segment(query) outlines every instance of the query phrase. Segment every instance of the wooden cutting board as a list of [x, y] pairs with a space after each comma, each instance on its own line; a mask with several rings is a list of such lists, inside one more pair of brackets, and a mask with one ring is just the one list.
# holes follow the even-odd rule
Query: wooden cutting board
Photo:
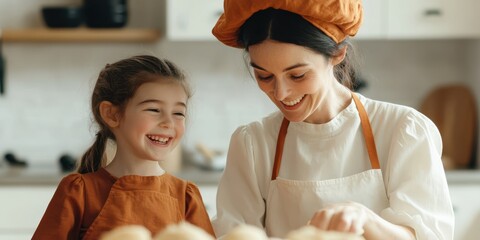
[[442, 159], [447, 160], [451, 160], [454, 168], [468, 168], [471, 162], [477, 142], [477, 111], [475, 98], [471, 91], [468, 87], [461, 85], [449, 85], [436, 88], [428, 94], [421, 105], [420, 110], [436, 124], [442, 136], [443, 146], [443, 154]]

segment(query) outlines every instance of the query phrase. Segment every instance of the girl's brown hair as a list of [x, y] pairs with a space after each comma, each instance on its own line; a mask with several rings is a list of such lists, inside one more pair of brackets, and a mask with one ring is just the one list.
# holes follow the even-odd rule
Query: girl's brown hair
[[163, 59], [148, 55], [135, 56], [107, 65], [100, 73], [93, 91], [91, 102], [91, 108], [95, 122], [98, 124], [99, 129], [96, 135], [95, 141], [89, 149], [84, 154], [81, 159], [77, 172], [82, 173], [94, 172], [103, 166], [106, 162], [105, 150], [108, 138], [115, 141], [115, 137], [100, 115], [99, 107], [101, 102], [107, 101], [120, 108], [121, 114], [124, 110], [128, 102], [134, 95], [136, 91], [142, 84], [155, 81], [159, 78], [167, 79], [178, 82], [184, 89], [189, 99], [191, 96], [191, 91], [184, 74], [182, 70], [169, 60]]

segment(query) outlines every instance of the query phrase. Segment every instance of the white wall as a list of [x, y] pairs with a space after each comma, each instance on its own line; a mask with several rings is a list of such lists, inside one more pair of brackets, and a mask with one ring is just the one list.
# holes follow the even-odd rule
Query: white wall
[[459, 40], [397, 40], [381, 41], [365, 40], [358, 43], [358, 53], [361, 65], [361, 70], [370, 84], [370, 88], [365, 90], [365, 94], [373, 98], [390, 101], [418, 108], [420, 103], [429, 91], [436, 86], [456, 82], [467, 83], [465, 68], [466, 58], [466, 50], [465, 41]]
[[[195, 91], [192, 100], [187, 132], [184, 141], [186, 146], [194, 147], [196, 143], [201, 142], [207, 146], [219, 149], [226, 149], [231, 134], [237, 126], [259, 118], [274, 109], [272, 104], [258, 91], [245, 68], [241, 51], [227, 48], [215, 42], [174, 43], [163, 40], [153, 44], [90, 43], [86, 44], [64, 43], [3, 43], [4, 56], [7, 62], [6, 77], [6, 93], [0, 97], [0, 155], [10, 150], [21, 158], [34, 162], [55, 162], [61, 154], [68, 153], [80, 156], [91, 143], [96, 130], [90, 119], [89, 99], [90, 93], [100, 69], [108, 63], [136, 54], [151, 54], [171, 59], [186, 71], [190, 78]], [[54, 5], [75, 4], [82, 1], [41, 0], [19, 1], [0, 0], [0, 28], [44, 27], [39, 8], [44, 5]], [[162, 25], [161, 13], [163, 4], [159, 1], [143, 0], [130, 1], [130, 18], [129, 27], [142, 26], [158, 27]], [[7, 9], [16, 9], [15, 15]]]
[[[9, 150], [32, 162], [54, 162], [63, 153], [67, 152], [79, 156], [91, 142], [94, 133], [89, 114], [89, 95], [99, 70], [107, 63], [136, 54], [149, 53], [171, 59], [187, 71], [196, 92], [191, 103], [191, 114], [184, 144], [190, 148], [200, 141], [211, 148], [226, 149], [231, 134], [237, 126], [260, 118], [275, 109], [272, 103], [259, 91], [247, 72], [243, 59], [243, 54], [240, 50], [228, 48], [216, 42], [171, 42], [163, 39], [157, 43], [151, 44], [110, 44], [102, 43], [80, 44], [68, 43], [54, 44], [4, 43], [4, 56], [7, 61], [7, 73], [6, 94], [0, 97], [0, 155]], [[364, 41], [357, 42], [362, 65], [362, 72], [370, 86], [362, 92], [368, 97], [417, 107], [427, 91], [440, 84], [465, 80], [467, 75], [465, 67], [467, 57], [465, 41]], [[58, 0], [42, 0], [14, 1], [0, 0], [0, 28], [43, 26], [36, 10], [41, 3], [62, 2]], [[132, 26], [156, 26], [160, 23], [155, 20], [162, 9], [155, 10], [155, 3], [143, 0], [146, 6], [147, 13], [132, 12]], [[4, 10], [16, 3], [15, 14]], [[30, 17], [21, 17], [25, 13], [30, 13]], [[476, 83], [477, 94], [480, 88]]]

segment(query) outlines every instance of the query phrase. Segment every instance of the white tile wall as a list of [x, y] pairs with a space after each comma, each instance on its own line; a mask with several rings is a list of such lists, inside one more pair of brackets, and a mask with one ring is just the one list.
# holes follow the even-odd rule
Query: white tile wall
[[[85, 44], [3, 43], [3, 49], [7, 64], [6, 94], [0, 97], [0, 155], [10, 149], [29, 161], [42, 162], [53, 162], [65, 151], [79, 156], [91, 142], [94, 131], [90, 121], [89, 98], [90, 92], [99, 71], [106, 63], [137, 54], [149, 53], [171, 59], [187, 71], [195, 90], [195, 94], [191, 102], [191, 113], [184, 142], [187, 147], [192, 147], [199, 141], [212, 148], [227, 149], [230, 135], [238, 125], [258, 119], [274, 110], [274, 106], [258, 89], [246, 70], [242, 51], [225, 47], [218, 42], [171, 42], [163, 40], [153, 44], [115, 44], [95, 43]], [[467, 54], [472, 46], [460, 40], [438, 41], [365, 41], [356, 42], [361, 60], [362, 73], [370, 85], [363, 93], [369, 97], [416, 107], [428, 90], [437, 85], [450, 82], [471, 82], [478, 95], [480, 87], [478, 83], [480, 72], [468, 73], [467, 56], [480, 60], [480, 44], [472, 44], [478, 54], [474, 58]], [[42, 25], [36, 9], [43, 3], [64, 3], [77, 1], [44, 0], [12, 1], [0, 0], [0, 28], [10, 27], [31, 27]], [[156, 18], [161, 9], [155, 10], [155, 4], [147, 0], [140, 0], [149, 6], [144, 14], [132, 13], [133, 25], [157, 26]], [[15, 4], [15, 14], [7, 10]], [[30, 17], [25, 17], [25, 13], [31, 13]]]
[[371, 87], [364, 92], [368, 96], [414, 107], [418, 107], [424, 96], [434, 87], [438, 85], [455, 82], [467, 83], [466, 72], [466, 54], [467, 50], [466, 41], [458, 40], [392, 40], [388, 41], [362, 41], [358, 43], [359, 58], [362, 65], [365, 77], [369, 80]]

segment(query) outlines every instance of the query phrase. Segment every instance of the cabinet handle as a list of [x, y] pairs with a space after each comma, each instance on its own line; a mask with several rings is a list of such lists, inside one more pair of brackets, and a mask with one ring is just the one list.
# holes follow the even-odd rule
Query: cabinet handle
[[440, 16], [442, 15], [442, 11], [439, 9], [426, 9], [424, 12], [424, 16], [430, 17], [431, 16]]

